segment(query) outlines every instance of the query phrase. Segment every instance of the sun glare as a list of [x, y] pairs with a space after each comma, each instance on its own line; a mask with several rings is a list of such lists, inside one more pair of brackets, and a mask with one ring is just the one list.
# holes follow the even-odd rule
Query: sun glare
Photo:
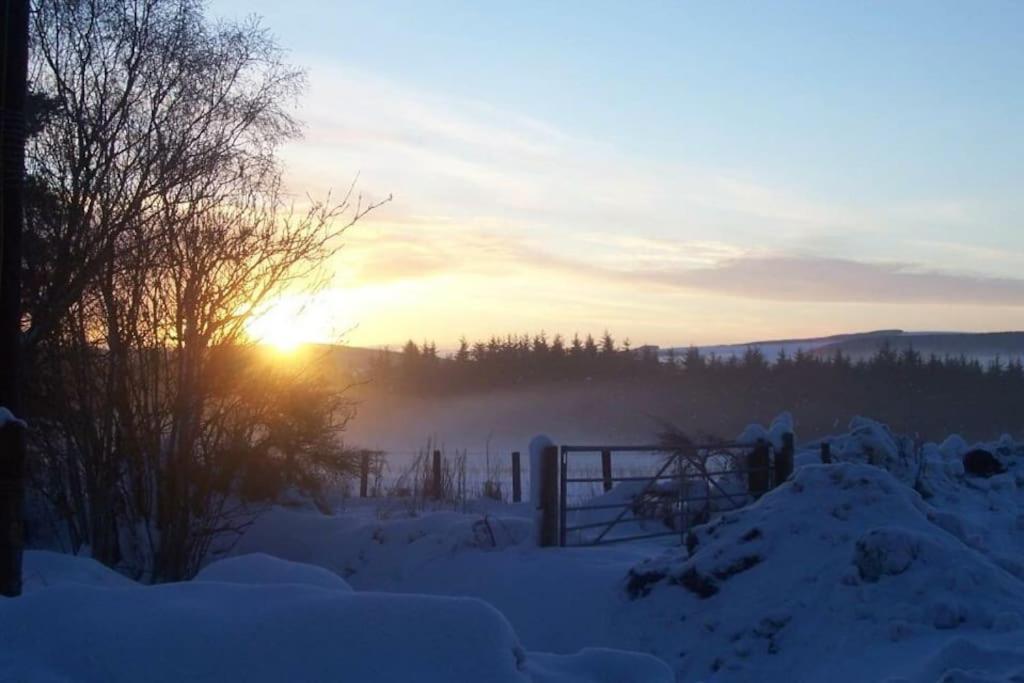
[[311, 328], [310, 312], [300, 303], [283, 299], [272, 304], [264, 311], [251, 318], [246, 327], [249, 337], [257, 343], [265, 345], [283, 353], [293, 352], [303, 344], [318, 341], [317, 331]]

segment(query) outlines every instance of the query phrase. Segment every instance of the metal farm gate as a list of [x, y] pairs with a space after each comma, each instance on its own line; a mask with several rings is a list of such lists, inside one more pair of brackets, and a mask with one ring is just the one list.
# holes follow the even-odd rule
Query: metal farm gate
[[[695, 444], [677, 448], [659, 446], [590, 446], [564, 445], [558, 448], [557, 520], [548, 520], [550, 530], [557, 524], [559, 546], [591, 546], [676, 535], [684, 543], [688, 529], [726, 511], [742, 507], [785, 480], [793, 470], [793, 434], [785, 434], [779, 450], [763, 439], [756, 444], [716, 443]], [[618, 473], [612, 467], [615, 454]], [[600, 473], [596, 468], [600, 457]]]

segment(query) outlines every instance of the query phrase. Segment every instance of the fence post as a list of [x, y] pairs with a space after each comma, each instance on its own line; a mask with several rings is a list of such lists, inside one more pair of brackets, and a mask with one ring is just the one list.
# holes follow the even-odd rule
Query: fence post
[[561, 548], [566, 546], [567, 522], [567, 505], [568, 465], [568, 460], [565, 454], [561, 454], [559, 460], [559, 494], [557, 503], [559, 509], [558, 528], [559, 538], [558, 544]]
[[769, 446], [768, 442], [759, 438], [754, 448], [748, 455], [747, 459], [748, 491], [754, 498], [758, 498], [766, 492], [769, 488], [770, 463]]
[[603, 489], [606, 493], [613, 488], [612, 471], [611, 451], [605, 448], [601, 453], [602, 476], [603, 482]]
[[550, 547], [558, 545], [559, 539], [559, 467], [558, 448], [552, 445], [544, 448], [541, 456], [540, 479], [539, 486], [540, 494], [541, 522], [539, 532], [539, 546], [544, 547]]
[[782, 435], [782, 449], [775, 455], [775, 477], [774, 486], [778, 486], [782, 483], [786, 481], [793, 472], [795, 448], [794, 443], [794, 435], [790, 432]]
[[433, 450], [432, 477], [432, 494], [435, 499], [440, 500], [442, 496], [442, 478], [441, 455], [441, 450]]
[[822, 442], [820, 446], [821, 460], [822, 464], [830, 464], [832, 461], [830, 443], [826, 442]]
[[514, 451], [512, 454], [512, 495], [514, 503], [520, 503], [522, 498], [521, 471], [520, 452]]
[[368, 494], [368, 481], [370, 465], [370, 454], [366, 452], [361, 453], [360, 470], [360, 498], [366, 498]]

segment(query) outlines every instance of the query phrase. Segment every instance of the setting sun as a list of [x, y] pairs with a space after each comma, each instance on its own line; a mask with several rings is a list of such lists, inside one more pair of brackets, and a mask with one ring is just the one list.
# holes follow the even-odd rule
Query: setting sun
[[329, 323], [313, 301], [302, 298], [286, 298], [275, 301], [250, 319], [246, 326], [247, 333], [254, 342], [269, 346], [281, 352], [292, 352], [303, 344], [330, 341]]

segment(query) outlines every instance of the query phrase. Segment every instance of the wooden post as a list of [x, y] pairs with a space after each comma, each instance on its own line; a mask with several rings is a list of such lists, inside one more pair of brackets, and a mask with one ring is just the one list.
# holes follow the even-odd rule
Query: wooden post
[[[0, 51], [3, 57], [0, 78], [0, 215], [0, 405], [21, 418], [21, 333], [22, 317], [21, 294], [22, 244], [24, 213], [25, 142], [30, 1], [12, 0], [5, 3]], [[0, 595], [11, 597], [20, 595], [22, 587], [22, 559], [24, 539], [23, 505], [26, 465], [25, 440], [21, 424], [8, 422], [0, 434]]]
[[360, 498], [366, 498], [368, 495], [368, 481], [370, 465], [370, 454], [366, 452], [361, 453], [360, 470]]
[[831, 464], [832, 460], [831, 450], [830, 443], [826, 442], [822, 442], [820, 446], [820, 452], [821, 462], [824, 464]]
[[559, 510], [558, 527], [559, 539], [557, 544], [561, 547], [566, 547], [567, 521], [567, 507], [568, 463], [567, 457], [561, 456], [559, 466], [559, 485], [558, 506]]
[[440, 500], [442, 496], [442, 479], [441, 450], [433, 450], [431, 492], [433, 498]]
[[786, 481], [793, 472], [795, 448], [794, 443], [794, 435], [791, 433], [785, 433], [782, 437], [783, 445], [781, 451], [776, 453], [775, 462], [775, 477], [774, 486], [778, 486], [782, 483]]
[[531, 476], [540, 476], [540, 501], [541, 515], [539, 531], [539, 546], [544, 547], [552, 547], [558, 545], [559, 539], [559, 473], [558, 450], [557, 446], [548, 446], [542, 451], [540, 472], [536, 473], [531, 472]]
[[512, 454], [512, 495], [514, 503], [520, 503], [522, 499], [521, 466], [520, 457], [520, 452], [514, 451]]
[[613, 488], [612, 471], [611, 451], [605, 448], [601, 453], [602, 476], [603, 482], [603, 489], [606, 493]]
[[759, 439], [753, 450], [748, 454], [747, 459], [748, 491], [754, 498], [758, 498], [768, 491], [770, 482], [770, 454], [768, 441]]

